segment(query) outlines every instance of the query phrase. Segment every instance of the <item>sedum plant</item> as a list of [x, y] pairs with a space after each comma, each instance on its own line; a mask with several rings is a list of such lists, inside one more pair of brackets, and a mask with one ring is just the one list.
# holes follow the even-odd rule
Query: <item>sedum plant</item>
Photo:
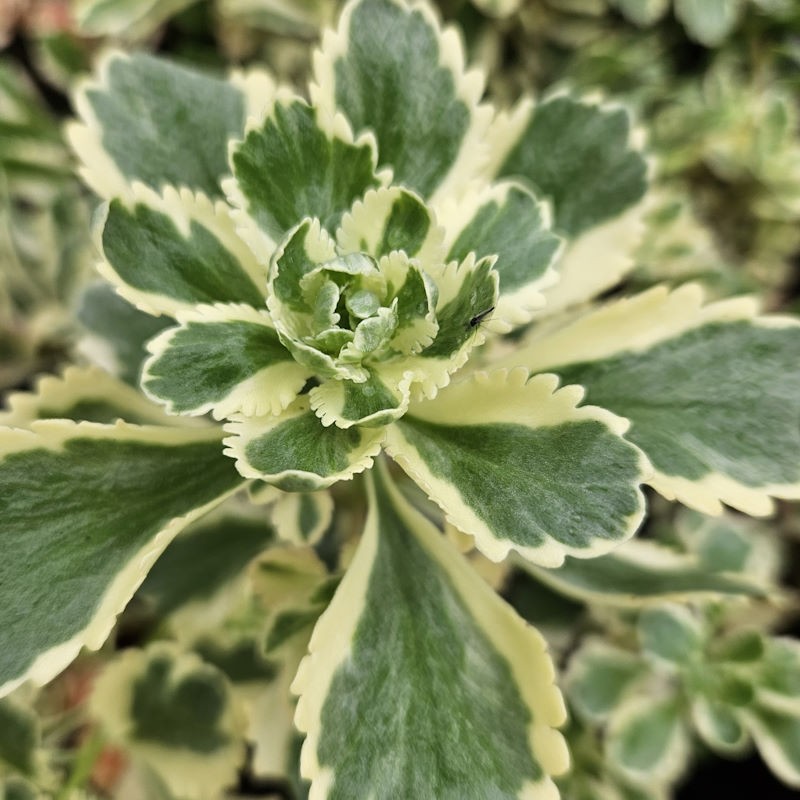
[[[96, 369], [76, 368], [12, 399], [0, 422], [2, 536], [0, 682], [4, 692], [54, 679], [82, 650], [100, 648], [136, 590], [171, 609], [177, 645], [158, 642], [114, 660], [96, 686], [93, 715], [157, 775], [153, 796], [215, 796], [233, 777], [245, 737], [262, 753], [291, 750], [294, 724], [304, 739], [299, 767], [313, 797], [557, 797], [554, 779], [568, 768], [564, 706], [545, 639], [499, 597], [491, 573], [515, 563], [565, 592], [634, 593], [689, 591], [750, 594], [739, 578], [704, 574], [696, 561], [651, 550], [627, 559], [610, 551], [631, 537], [646, 515], [642, 484], [705, 513], [720, 513], [723, 502], [749, 514], [769, 514], [773, 497], [799, 497], [797, 321], [760, 314], [750, 298], [707, 303], [696, 284], [598, 302], [631, 269], [642, 226], [647, 169], [640, 136], [621, 107], [559, 93], [499, 114], [483, 98], [483, 75], [466, 69], [459, 34], [442, 28], [430, 6], [391, 0], [355, 0], [323, 38], [307, 97], [299, 97], [257, 69], [216, 78], [145, 55], [109, 54], [75, 96], [79, 119], [67, 131], [86, 182], [104, 201], [95, 218], [100, 273], [128, 304], [169, 324], [150, 341], [136, 389]], [[223, 514], [241, 515], [246, 493], [254, 505], [243, 528]], [[184, 573], [193, 570], [214, 588], [205, 595]], [[230, 655], [245, 641], [245, 667]]]

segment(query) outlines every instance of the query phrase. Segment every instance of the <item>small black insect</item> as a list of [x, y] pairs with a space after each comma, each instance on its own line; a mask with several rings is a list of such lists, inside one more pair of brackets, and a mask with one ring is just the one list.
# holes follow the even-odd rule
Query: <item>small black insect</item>
[[491, 306], [491, 307], [475, 315], [470, 319], [468, 324], [470, 328], [475, 328], [494, 311], [495, 306]]

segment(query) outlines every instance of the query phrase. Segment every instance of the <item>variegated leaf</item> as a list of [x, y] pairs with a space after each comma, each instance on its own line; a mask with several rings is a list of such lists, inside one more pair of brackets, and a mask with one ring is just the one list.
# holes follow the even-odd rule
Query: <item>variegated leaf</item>
[[278, 536], [282, 539], [298, 545], [305, 544], [316, 544], [321, 538], [330, 525], [333, 515], [333, 500], [329, 492], [324, 491], [284, 493], [278, 496], [272, 508], [271, 518]]
[[313, 491], [327, 487], [340, 480], [347, 480], [371, 466], [374, 457], [380, 450], [383, 433], [381, 429], [325, 427], [309, 407], [307, 398], [299, 398], [279, 416], [240, 418], [228, 423], [224, 429], [232, 435], [225, 439], [226, 454], [236, 459], [237, 469], [246, 477], [260, 479], [286, 491]]
[[104, 261], [98, 269], [115, 286], [120, 294], [144, 312], [174, 316], [180, 311], [192, 310], [199, 303], [244, 303], [259, 309], [264, 307], [266, 291], [266, 271], [240, 238], [224, 203], [214, 203], [204, 196], [166, 186], [160, 196], [140, 186], [131, 202], [113, 200], [108, 207], [100, 235]]
[[646, 164], [639, 152], [631, 144], [631, 124], [628, 112], [620, 107], [600, 106], [561, 95], [534, 106], [523, 104], [517, 111], [514, 132], [510, 129], [499, 147], [507, 153], [497, 169], [497, 177], [521, 177], [529, 181], [539, 196], [549, 199], [553, 204], [556, 230], [563, 231], [574, 238], [619, 216], [643, 197], [646, 187]]
[[530, 381], [524, 368], [510, 372], [480, 373], [441, 392], [434, 402], [415, 403], [404, 417], [387, 430], [387, 450], [443, 510], [458, 529], [475, 536], [476, 546], [492, 560], [500, 561], [511, 549], [544, 566], [559, 566], [567, 554], [588, 558], [606, 552], [633, 534], [644, 514], [644, 499], [638, 487], [647, 468], [640, 452], [622, 438], [626, 422], [597, 407], [577, 407], [583, 395], [579, 387], [560, 388], [555, 376], [539, 376]]
[[140, 182], [157, 191], [165, 184], [187, 187], [214, 197], [221, 197], [220, 179], [228, 173], [228, 140], [241, 136], [247, 116], [254, 104], [273, 92], [273, 84], [267, 76], [255, 73], [232, 81], [225, 81], [147, 54], [126, 55], [120, 52], [111, 52], [99, 64], [99, 78], [90, 80], [79, 87], [74, 101], [82, 121], [71, 123], [66, 133], [82, 164], [81, 176], [100, 197], [126, 196], [133, 182]]
[[581, 717], [593, 723], [603, 723], [609, 718], [631, 688], [647, 674], [647, 666], [640, 656], [613, 646], [600, 639], [588, 639], [570, 659], [568, 672], [565, 678], [565, 690], [570, 703]]
[[609, 763], [635, 785], [648, 786], [669, 784], [677, 779], [686, 766], [689, 750], [688, 733], [684, 724], [681, 703], [678, 697], [668, 695], [664, 697], [635, 696], [618, 708], [612, 718], [607, 733], [606, 752]]
[[0, 693], [5, 694], [28, 678], [41, 685], [55, 676], [75, 657], [82, 646], [99, 649], [122, 610], [158, 556], [181, 529], [239, 487], [243, 481], [221, 453], [218, 429], [177, 429], [53, 421], [32, 422], [31, 430], [3, 429], [0, 433], [0, 481], [5, 488], [1, 500], [3, 562], [0, 568], [0, 606], [6, 646], [0, 649]]
[[796, 639], [788, 637], [772, 637], [766, 640], [764, 657], [760, 661], [755, 683], [759, 704], [776, 712], [800, 717], [800, 642]]
[[235, 783], [238, 769], [244, 757], [244, 717], [234, 703], [230, 685], [222, 673], [193, 654], [182, 652], [174, 644], [161, 642], [151, 645], [145, 650], [129, 649], [107, 666], [95, 685], [90, 704], [92, 716], [99, 721], [111, 739], [156, 771], [176, 796], [199, 800], [219, 796], [224, 788]]
[[90, 37], [115, 36], [136, 40], [151, 35], [171, 17], [177, 14], [184, 8], [192, 4], [195, 0], [77, 0], [75, 4], [76, 22], [82, 34]]
[[760, 708], [746, 714], [747, 727], [762, 757], [773, 772], [785, 783], [795, 788], [800, 788], [800, 715], [790, 715], [766, 709]]
[[37, 381], [34, 393], [22, 392], [9, 395], [7, 399], [9, 410], [0, 414], [0, 425], [12, 427], [29, 428], [35, 420], [56, 418], [107, 424], [119, 420], [140, 425], [162, 425], [174, 427], [181, 422], [164, 413], [162, 409], [149, 401], [133, 388], [98, 368], [72, 366], [67, 368], [62, 377], [44, 376]]
[[588, 604], [621, 607], [636, 607], [657, 602], [711, 599], [722, 596], [768, 597], [770, 588], [746, 575], [714, 572], [694, 556], [680, 554], [652, 542], [633, 539], [612, 552], [592, 559], [566, 558], [561, 566], [554, 569], [546, 569], [526, 561], [516, 562], [537, 580], [561, 594]]
[[514, 361], [535, 370], [556, 371], [564, 381], [585, 385], [588, 400], [628, 418], [632, 422], [627, 437], [645, 452], [657, 471], [650, 483], [669, 499], [676, 499], [705, 513], [720, 514], [721, 501], [749, 514], [768, 514], [773, 506], [769, 497], [800, 498], [800, 432], [796, 423], [800, 409], [800, 374], [795, 367], [800, 340], [800, 324], [788, 317], [757, 317], [755, 303], [745, 298], [726, 300], [704, 306], [702, 289], [689, 284], [671, 293], [662, 287], [604, 306], [560, 327], [536, 333], [515, 353]]
[[375, 174], [375, 144], [369, 135], [355, 142], [348, 128], [340, 119], [333, 132], [326, 131], [318, 122], [314, 108], [298, 98], [278, 100], [261, 126], [249, 131], [244, 140], [232, 149], [231, 159], [235, 180], [226, 185], [230, 199], [254, 220], [265, 237], [265, 248], [277, 244], [285, 233], [307, 217], [317, 218], [330, 233], [334, 233], [344, 213], [370, 189], [376, 188], [381, 182]]
[[402, 498], [384, 469], [370, 482], [370, 508], [366, 529], [354, 559], [329, 608], [320, 619], [292, 689], [300, 695], [295, 722], [308, 735], [301, 756], [301, 774], [312, 780], [311, 797], [368, 798], [377, 790], [385, 797], [554, 798], [558, 795], [550, 777], [565, 770], [568, 758], [561, 735], [552, 729], [564, 721], [564, 708], [543, 639], [495, 595], [431, 524]]
[[386, 381], [380, 370], [367, 370], [368, 378], [362, 382], [329, 380], [314, 388], [309, 393], [311, 406], [324, 425], [335, 424], [342, 428], [349, 428], [355, 425], [361, 425], [369, 427], [383, 427], [402, 416], [407, 410], [410, 397], [411, 374], [397, 381], [390, 372]]
[[336, 32], [327, 32], [323, 38], [322, 50], [315, 60], [315, 82], [311, 89], [312, 99], [332, 117], [341, 110], [356, 132], [373, 131], [378, 145], [378, 166], [392, 168], [394, 183], [408, 187], [427, 199], [436, 193], [444, 195], [462, 188], [475, 173], [482, 155], [482, 143], [490, 113], [488, 107], [478, 105], [484, 88], [481, 72], [465, 72], [463, 47], [455, 30], [442, 30], [427, 5], [409, 6], [399, 0], [355, 0], [346, 6]]
[[568, 235], [567, 245], [558, 266], [559, 282], [544, 289], [547, 304], [537, 315], [550, 314], [586, 301], [615, 285], [634, 265], [633, 254], [644, 233], [643, 221], [647, 166], [640, 152], [641, 136], [633, 134], [627, 109], [609, 104], [598, 104], [559, 94], [536, 105], [524, 98], [510, 114], [499, 114], [489, 135], [495, 144], [488, 172], [491, 176], [515, 178], [528, 182], [538, 196], [551, 202], [554, 213], [553, 230]]
[[169, 318], [153, 316], [140, 310], [117, 294], [113, 286], [105, 281], [98, 281], [88, 286], [81, 296], [77, 316], [86, 331], [79, 341], [77, 347], [80, 353], [92, 363], [117, 376], [130, 385], [138, 386], [142, 364], [147, 356], [145, 344], [172, 322]]
[[493, 268], [495, 257], [476, 259], [473, 253], [469, 253], [462, 263], [452, 262], [435, 278], [438, 289], [438, 301], [436, 307], [437, 332], [433, 341], [415, 358], [411, 358], [404, 362], [402, 368], [413, 372], [415, 381], [419, 383], [421, 394], [429, 398], [435, 397], [439, 389], [449, 383], [451, 374], [465, 364], [471, 351], [485, 342], [485, 334], [480, 324], [487, 313], [491, 311], [497, 303], [499, 284], [498, 275]]
[[437, 224], [436, 219], [419, 196], [397, 185], [368, 192], [362, 200], [356, 202], [343, 218], [341, 227], [337, 234], [337, 243], [346, 252], [366, 252], [379, 259], [401, 249], [407, 256], [417, 258], [424, 268], [443, 262], [446, 253], [443, 242], [444, 232]]
[[715, 752], [731, 756], [738, 755], [745, 751], [750, 742], [750, 738], [740, 716], [736, 710], [727, 705], [700, 695], [692, 698], [691, 711], [691, 718], [695, 729], [703, 742]]
[[295, 361], [281, 343], [266, 311], [256, 311], [251, 306], [218, 305], [198, 306], [195, 311], [178, 314], [180, 326], [169, 329], [147, 345], [151, 356], [145, 364], [141, 381], [143, 390], [155, 401], [163, 403], [171, 414], [201, 415], [210, 411], [217, 420], [229, 417], [238, 412], [251, 416], [278, 414], [295, 399], [311, 373]]
[[522, 185], [511, 182], [499, 182], [488, 188], [448, 199], [440, 210], [440, 220], [446, 231], [447, 261], [462, 261], [470, 251], [479, 257], [497, 255], [494, 267], [498, 274], [500, 291], [493, 317], [505, 323], [519, 325], [530, 321], [532, 312], [544, 304], [543, 289], [557, 282], [558, 276], [554, 266], [561, 249], [562, 240], [550, 230], [550, 214], [548, 206], [539, 202], [533, 194]]

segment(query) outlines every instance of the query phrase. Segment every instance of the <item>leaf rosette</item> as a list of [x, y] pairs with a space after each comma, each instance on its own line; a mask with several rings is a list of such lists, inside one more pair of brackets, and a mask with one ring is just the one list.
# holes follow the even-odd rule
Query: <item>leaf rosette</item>
[[[98, 648], [154, 561], [181, 530], [246, 485], [269, 500], [288, 540], [322, 535], [280, 491], [305, 497], [365, 471], [383, 449], [458, 528], [493, 562], [514, 552], [547, 569], [580, 560], [606, 553], [633, 534], [645, 514], [641, 484], [656, 464], [655, 488], [703, 508], [725, 501], [761, 514], [772, 496], [798, 497], [796, 453], [796, 378], [792, 370], [780, 389], [781, 412], [738, 435], [724, 407], [707, 412], [719, 391], [744, 401], [763, 394], [758, 364], [787, 364], [800, 330], [791, 320], [757, 322], [751, 303], [703, 304], [694, 289], [649, 293], [544, 323], [539, 318], [582, 304], [615, 284], [633, 264], [625, 253], [638, 235], [646, 171], [625, 110], [559, 95], [497, 114], [484, 102], [481, 73], [467, 70], [458, 34], [441, 27], [427, 4], [388, 0], [348, 2], [337, 29], [324, 35], [306, 102], [257, 71], [217, 79], [147, 56], [110, 55], [76, 97], [81, 119], [68, 132], [90, 186], [107, 201], [97, 231], [102, 274], [138, 311], [176, 321], [151, 340], [138, 380], [150, 401], [108, 379], [104, 392], [88, 371], [64, 375], [27, 402], [15, 398], [0, 437], [0, 478], [8, 558], [0, 568], [0, 607], [12, 609], [0, 669], [5, 691], [29, 677], [46, 682], [85, 646]], [[300, 695], [296, 725], [307, 734], [300, 766], [314, 797], [418, 796], [552, 798], [568, 759], [557, 731], [565, 714], [545, 643], [510, 610], [441, 534], [399, 491], [385, 457], [367, 481], [365, 532], [328, 609], [319, 619], [293, 688]], [[685, 381], [682, 352], [714, 367], [715, 384]], [[782, 441], [781, 457], [766, 464], [761, 442]], [[489, 329], [520, 334], [486, 349]], [[369, 669], [384, 664], [394, 692]], [[487, 718], [508, 735], [500, 747]], [[32, 472], [47, 478], [45, 490], [28, 479]], [[65, 515], [50, 498], [70, 498]]]

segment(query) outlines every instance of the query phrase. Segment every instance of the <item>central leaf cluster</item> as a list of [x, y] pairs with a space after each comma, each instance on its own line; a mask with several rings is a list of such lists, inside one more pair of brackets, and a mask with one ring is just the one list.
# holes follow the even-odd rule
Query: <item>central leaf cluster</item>
[[437, 286], [433, 278], [401, 250], [378, 258], [366, 252], [345, 252], [326, 236], [317, 223], [306, 221], [291, 235], [273, 262], [268, 305], [281, 340], [297, 361], [319, 377], [365, 383], [387, 362], [399, 363], [405, 356], [420, 353], [433, 339], [439, 327], [436, 321]]

